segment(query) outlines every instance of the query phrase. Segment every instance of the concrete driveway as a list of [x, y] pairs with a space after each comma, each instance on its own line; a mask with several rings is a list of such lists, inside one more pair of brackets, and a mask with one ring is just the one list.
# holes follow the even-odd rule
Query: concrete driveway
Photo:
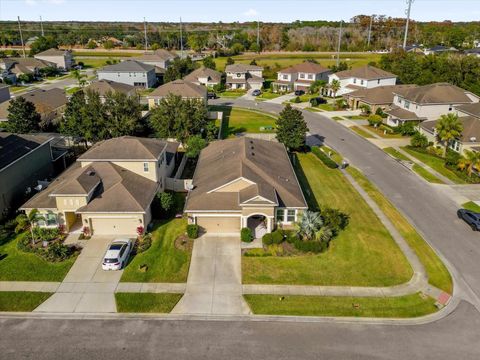
[[87, 241], [76, 261], [55, 293], [35, 310], [37, 312], [58, 312], [62, 313], [85, 312], [92, 312], [96, 313], [107, 312], [116, 312], [116, 305], [114, 297], [114, 292], [121, 278], [123, 271], [105, 271], [101, 269], [103, 257], [109, 244], [116, 237], [112, 236], [94, 236]]
[[250, 309], [242, 297], [241, 274], [241, 257], [240, 240], [238, 236], [212, 235], [208, 234], [195, 240], [185, 294], [171, 313], [184, 314], [250, 314]]
[[283, 104], [283, 102], [287, 102], [296, 97], [293, 92], [278, 97], [273, 99], [267, 100], [264, 102], [268, 103], [279, 104]]

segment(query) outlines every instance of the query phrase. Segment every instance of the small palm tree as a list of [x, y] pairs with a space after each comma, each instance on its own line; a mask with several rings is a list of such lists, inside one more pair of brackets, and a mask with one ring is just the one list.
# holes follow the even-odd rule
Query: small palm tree
[[462, 133], [463, 129], [463, 125], [456, 114], [451, 113], [441, 116], [435, 127], [437, 140], [444, 143], [445, 150], [444, 151], [444, 155], [446, 154], [448, 146], [451, 141], [456, 139], [460, 137]]
[[336, 97], [337, 92], [341, 89], [341, 85], [339, 80], [335, 79], [329, 84], [329, 88], [332, 90], [333, 94], [333, 97]]
[[29, 215], [23, 214], [21, 214], [16, 217], [17, 227], [16, 225], [15, 231], [18, 233], [24, 230], [29, 229], [31, 234], [32, 239], [32, 243], [34, 246], [35, 242], [35, 238], [34, 234], [33, 229], [36, 223], [39, 221], [45, 220], [45, 218], [39, 213], [38, 209], [33, 209], [27, 214]]
[[462, 170], [466, 170], [469, 177], [471, 177], [474, 168], [478, 170], [479, 168], [480, 170], [480, 152], [479, 152], [467, 150], [465, 152], [465, 157], [460, 159], [458, 163], [458, 167]]
[[306, 240], [312, 240], [316, 238], [317, 232], [321, 229], [323, 225], [323, 221], [320, 215], [320, 213], [316, 212], [309, 211], [305, 211], [301, 217], [299, 222], [297, 224], [296, 222], [297, 234]]
[[82, 88], [86, 85], [86, 75], [81, 73], [79, 70], [75, 70], [71, 72], [73, 76], [77, 81], [79, 86]]

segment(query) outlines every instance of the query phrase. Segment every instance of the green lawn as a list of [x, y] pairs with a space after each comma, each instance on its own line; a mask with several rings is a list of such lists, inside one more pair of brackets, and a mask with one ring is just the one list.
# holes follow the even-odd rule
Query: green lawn
[[223, 111], [224, 113], [222, 136], [224, 138], [240, 133], [246, 132], [251, 133], [274, 133], [276, 130], [260, 130], [261, 127], [268, 127], [266, 126], [274, 127], [275, 125], [276, 117], [267, 113], [245, 109], [225, 106], [213, 106], [209, 108], [213, 111]]
[[8, 291], [6, 292], [0, 292], [0, 312], [4, 311], [7, 312], [31, 312], [42, 303], [48, 299], [53, 293], [41, 292], [30, 292], [14, 291], [10, 292]]
[[261, 92], [263, 93], [255, 98], [258, 100], [267, 100], [276, 98], [282, 95], [278, 93], [274, 93], [265, 91], [266, 92]]
[[77, 56], [75, 59], [76, 63], [83, 62], [86, 68], [98, 68], [102, 67], [106, 65], [107, 65], [105, 61], [114, 59], [115, 60], [120, 60], [117, 58], [102, 57], [94, 58]]
[[116, 304], [118, 312], [131, 313], [169, 313], [182, 297], [182, 294], [160, 293], [115, 293]]
[[358, 126], [353, 126], [348, 128], [350, 129], [359, 135], [363, 137], [368, 139], [369, 138], [374, 138], [374, 136], [369, 133], [362, 128]]
[[73, 56], [74, 55], [76, 60], [81, 57], [84, 56], [92, 57], [96, 56], [101, 57], [138, 57], [143, 55], [137, 52], [128, 52], [111, 50], [95, 51], [77, 51], [73, 50]]
[[225, 92], [217, 93], [220, 97], [233, 98], [237, 98], [242, 96], [246, 94], [246, 92], [244, 91], [223, 91]]
[[327, 104], [320, 104], [316, 107], [318, 108], [325, 111], [335, 111], [337, 110], [334, 105], [330, 103], [325, 103]]
[[33, 253], [26, 253], [17, 249], [17, 241], [22, 236], [26, 236], [26, 234], [21, 234], [0, 245], [0, 281], [62, 281], [65, 276], [75, 261], [76, 257], [60, 262], [54, 263], [48, 262]]
[[339, 170], [329, 169], [311, 153], [305, 154], [299, 153], [297, 164], [301, 166], [296, 170], [310, 208], [315, 209], [320, 204], [336, 208], [350, 215], [350, 225], [334, 239], [326, 252], [318, 255], [308, 254], [296, 256], [274, 257], [242, 257], [242, 274], [244, 283], [286, 284], [368, 286], [391, 286], [407, 282], [412, 276], [412, 270], [407, 260], [389, 233], [370, 208]]
[[440, 184], [444, 184], [444, 182], [424, 168], [417, 164], [412, 165], [412, 170], [428, 182], [433, 183]]
[[367, 120], [368, 118], [367, 116], [359, 115], [353, 115], [349, 116], [346, 116], [347, 119], [352, 120]]
[[377, 204], [415, 252], [424, 266], [431, 284], [449, 293], [453, 292], [453, 283], [449, 272], [441, 260], [435, 252], [430, 246], [407, 220], [371, 182], [358, 170], [352, 167], [347, 167], [348, 171]]
[[[185, 233], [186, 227], [186, 221], [183, 219], [174, 219], [156, 225], [153, 231], [153, 237], [152, 246], [146, 251], [135, 256], [126, 267], [121, 279], [122, 282], [185, 282], [187, 278], [191, 255], [191, 251], [178, 249], [175, 246], [175, 240], [181, 235]], [[149, 269], [145, 272], [141, 272], [140, 265], [147, 265]]]
[[340, 121], [345, 119], [342, 117], [337, 116], [333, 116], [332, 119], [336, 121]]
[[412, 156], [419, 160], [433, 169], [453, 182], [457, 184], [465, 184], [466, 182], [455, 174], [454, 172], [448, 169], [444, 166], [445, 162], [442, 158], [429, 154], [422, 152], [417, 151], [413, 148], [406, 146], [401, 148]]
[[388, 148], [383, 148], [383, 151], [391, 155], [395, 158], [399, 160], [406, 161], [411, 161], [409, 158], [394, 148], [392, 147], [386, 147]]
[[66, 90], [66, 94], [73, 94], [81, 89], [81, 88], [76, 86], [74, 87], [69, 88]]
[[466, 209], [471, 211], [480, 213], [480, 206], [475, 203], [476, 202], [470, 201], [463, 204], [462, 203], [462, 207]]
[[385, 135], [384, 131], [379, 128], [376, 128], [372, 126], [366, 125], [362, 125], [362, 127], [374, 133], [383, 138], [390, 139], [400, 138], [404, 138], [401, 134], [391, 133], [386, 133]]
[[436, 312], [435, 300], [429, 297], [423, 297], [419, 294], [406, 295], [408, 296], [379, 298], [375, 297], [341, 297], [319, 296], [290, 296], [280, 297], [277, 295], [243, 295], [254, 314], [282, 315], [303, 316], [330, 316], [363, 317], [402, 318], [407, 318], [423, 316]]
[[290, 103], [296, 103], [296, 98], [298, 97], [300, 100], [300, 102], [309, 102], [310, 100], [311, 99], [318, 96], [318, 95], [307, 94], [303, 94], [303, 95], [295, 97], [289, 100]]

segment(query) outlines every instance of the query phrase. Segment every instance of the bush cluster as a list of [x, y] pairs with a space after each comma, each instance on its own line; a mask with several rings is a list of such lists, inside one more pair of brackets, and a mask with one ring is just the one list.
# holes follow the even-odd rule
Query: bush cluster
[[32, 245], [31, 236], [28, 235], [20, 237], [17, 243], [17, 248], [22, 251], [36, 254], [45, 260], [49, 262], [58, 262], [66, 260], [77, 253], [78, 249], [74, 246], [67, 246], [57, 239], [57, 240], [50, 241], [47, 247], [37, 247]]
[[187, 226], [187, 235], [190, 239], [194, 239], [198, 238], [199, 232], [199, 226], [195, 224], [190, 224], [188, 225]]
[[419, 148], [427, 148], [429, 144], [429, 142], [426, 136], [422, 134], [417, 132], [418, 133], [415, 133], [411, 139], [410, 144], [412, 147]]
[[254, 237], [251, 229], [247, 227], [245, 227], [241, 229], [241, 241], [243, 242], [247, 242], [247, 243], [252, 241]]
[[135, 243], [134, 250], [135, 253], [140, 253], [144, 252], [150, 248], [152, 244], [152, 237], [151, 233], [147, 233], [139, 238]]
[[262, 239], [264, 245], [281, 244], [284, 240], [285, 239], [284, 232], [278, 229], [270, 233], [265, 234]]
[[338, 164], [330, 158], [329, 159], [328, 155], [323, 152], [319, 147], [313, 146], [311, 149], [312, 153], [316, 155], [316, 157], [320, 159], [328, 168], [334, 169], [338, 168]]

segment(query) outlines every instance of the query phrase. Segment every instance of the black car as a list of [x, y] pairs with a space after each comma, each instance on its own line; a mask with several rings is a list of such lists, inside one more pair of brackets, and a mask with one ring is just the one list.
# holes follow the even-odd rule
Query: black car
[[464, 220], [465, 222], [471, 226], [472, 230], [476, 231], [480, 231], [480, 213], [478, 213], [465, 209], [460, 209], [456, 212], [459, 218]]
[[216, 99], [217, 97], [216, 93], [214, 92], [208, 92], [207, 95], [207, 99]]
[[300, 96], [305, 94], [305, 91], [303, 90], [296, 90], [294, 93], [295, 96]]

